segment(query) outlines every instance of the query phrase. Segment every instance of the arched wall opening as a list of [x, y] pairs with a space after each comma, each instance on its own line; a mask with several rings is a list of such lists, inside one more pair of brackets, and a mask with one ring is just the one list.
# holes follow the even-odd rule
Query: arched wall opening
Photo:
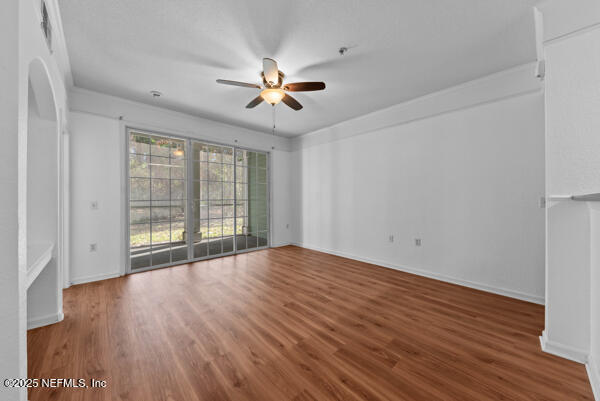
[[29, 69], [27, 136], [27, 197], [26, 228], [28, 279], [27, 300], [27, 328], [35, 328], [62, 320], [62, 276], [60, 256], [61, 240], [59, 229], [60, 208], [59, 195], [60, 155], [59, 151], [60, 139], [60, 124], [53, 90], [46, 68], [41, 60], [36, 59], [31, 62]]

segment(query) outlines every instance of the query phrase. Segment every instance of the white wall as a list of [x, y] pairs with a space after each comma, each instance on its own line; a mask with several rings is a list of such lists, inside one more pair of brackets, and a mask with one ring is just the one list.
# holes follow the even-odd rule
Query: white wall
[[[544, 212], [538, 201], [544, 194], [544, 139], [543, 96], [538, 82], [533, 78], [533, 66], [524, 66], [332, 127], [297, 139], [294, 170], [298, 173], [295, 194], [299, 198], [294, 232], [296, 242], [304, 246], [347, 256], [541, 303], [544, 299]], [[422, 246], [415, 247], [415, 238], [422, 238]], [[394, 235], [394, 243], [388, 241], [388, 235]]]
[[[70, 93], [71, 119], [70, 123], [71, 143], [70, 159], [71, 167], [71, 266], [70, 279], [73, 284], [117, 276], [125, 271], [125, 239], [122, 232], [125, 226], [123, 204], [125, 183], [124, 178], [123, 154], [125, 127], [127, 126], [201, 139], [226, 144], [237, 145], [271, 152], [271, 186], [272, 246], [278, 246], [290, 243], [290, 231], [286, 226], [291, 222], [290, 194], [291, 190], [290, 175], [290, 142], [288, 138], [277, 137], [179, 113], [164, 109], [76, 88]], [[90, 243], [97, 243], [97, 252], [89, 252]], [[98, 202], [98, 210], [92, 210], [90, 204], [93, 200]]]
[[291, 224], [293, 220], [292, 195], [293, 184], [292, 181], [292, 153], [285, 151], [272, 151], [271, 156], [271, 194], [272, 238], [272, 242], [271, 246], [278, 246], [289, 245], [292, 241], [291, 228]]
[[[70, 122], [71, 143], [70, 150], [71, 174], [70, 178], [71, 194], [70, 202], [71, 208], [71, 262], [70, 281], [75, 283], [120, 276], [122, 255], [121, 246], [121, 233], [123, 225], [121, 219], [121, 181], [122, 149], [124, 145], [121, 139], [119, 120], [71, 111]], [[90, 243], [97, 243], [97, 252], [89, 252]], [[91, 201], [98, 201], [98, 210], [91, 210]]]

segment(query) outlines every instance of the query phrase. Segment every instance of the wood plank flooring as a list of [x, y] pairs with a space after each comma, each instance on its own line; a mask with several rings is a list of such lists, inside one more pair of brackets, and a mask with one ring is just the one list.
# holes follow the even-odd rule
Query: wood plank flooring
[[536, 305], [309, 250], [289, 246], [195, 263], [72, 287], [64, 291], [65, 321], [28, 332], [29, 378], [94, 378], [108, 381], [105, 389], [31, 389], [30, 400], [161, 400], [209, 401], [216, 400], [300, 401], [315, 400], [594, 400], [584, 366], [541, 352], [538, 338], [544, 325], [544, 308]]

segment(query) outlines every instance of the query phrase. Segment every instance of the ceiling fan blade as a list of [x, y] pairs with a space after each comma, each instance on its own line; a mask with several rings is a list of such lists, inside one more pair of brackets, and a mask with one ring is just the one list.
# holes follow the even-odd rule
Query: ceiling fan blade
[[287, 91], [297, 92], [306, 91], [313, 91], [324, 90], [326, 86], [324, 82], [300, 82], [298, 83], [291, 83], [284, 85], [283, 89]]
[[290, 96], [291, 95], [286, 94], [282, 99], [283, 102], [287, 105], [293, 109], [297, 111], [303, 108], [303, 107], [297, 100]]
[[273, 85], [277, 84], [279, 79], [279, 72], [277, 64], [275, 60], [268, 58], [263, 58], [263, 69], [264, 77], [266, 81]]
[[255, 98], [249, 103], [246, 106], [246, 108], [250, 109], [255, 107], [262, 102], [263, 102], [263, 98], [260, 95]]
[[216, 82], [220, 84], [230, 85], [244, 87], [259, 89], [261, 89], [260, 85], [242, 82], [229, 80], [217, 79]]

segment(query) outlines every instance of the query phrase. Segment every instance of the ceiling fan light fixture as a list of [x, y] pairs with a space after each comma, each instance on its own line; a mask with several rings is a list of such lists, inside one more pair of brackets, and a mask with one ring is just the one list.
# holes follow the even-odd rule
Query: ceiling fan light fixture
[[260, 94], [250, 101], [246, 106], [247, 109], [253, 109], [264, 101], [274, 106], [279, 103], [282, 102], [293, 110], [297, 111], [303, 108], [300, 103], [286, 92], [304, 92], [324, 90], [326, 86], [324, 82], [300, 82], [288, 83], [284, 85], [283, 80], [285, 76], [279, 69], [275, 60], [268, 58], [263, 58], [263, 70], [260, 74], [263, 82], [263, 86], [245, 82], [217, 79], [216, 83], [249, 88], [253, 88], [261, 90]]
[[274, 105], [278, 104], [282, 100], [285, 95], [285, 93], [282, 89], [276, 88], [268, 88], [263, 90], [260, 94], [261, 97], [268, 103], [272, 105]]

